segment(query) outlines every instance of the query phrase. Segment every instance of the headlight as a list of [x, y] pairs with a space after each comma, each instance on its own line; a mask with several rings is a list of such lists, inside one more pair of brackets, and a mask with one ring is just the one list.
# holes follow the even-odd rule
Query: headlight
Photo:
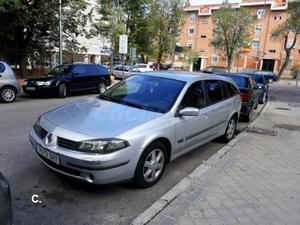
[[79, 150], [86, 152], [90, 152], [106, 154], [125, 148], [129, 146], [129, 144], [126, 140], [111, 138], [113, 139], [101, 139], [85, 141], [81, 142], [80, 147], [79, 145]]
[[28, 83], [28, 81], [26, 79], [23, 83], [24, 86], [25, 84], [25, 87]]
[[37, 83], [35, 83], [39, 86], [47, 86], [51, 85], [51, 81], [37, 81]]
[[259, 89], [262, 89], [262, 86], [258, 86]]

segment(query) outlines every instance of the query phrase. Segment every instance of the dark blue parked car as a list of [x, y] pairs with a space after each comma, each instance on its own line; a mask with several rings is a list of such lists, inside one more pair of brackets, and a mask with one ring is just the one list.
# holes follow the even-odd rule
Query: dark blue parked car
[[255, 81], [251, 76], [244, 74], [235, 74], [223, 73], [221, 74], [215, 74], [230, 78], [235, 82], [238, 87], [240, 91], [241, 101], [242, 99], [241, 115], [246, 121], [250, 121], [254, 112], [252, 111], [258, 107], [259, 92], [260, 93], [259, 89]]
[[6, 178], [0, 173], [0, 225], [11, 225], [12, 223], [12, 212], [11, 197], [9, 184]]
[[270, 82], [271, 79], [271, 81], [275, 81], [277, 80], [277, 76], [271, 71], [254, 71], [253, 73], [262, 75], [264, 76], [266, 81]]
[[39, 78], [35, 79], [31, 79], [25, 80], [23, 86], [23, 90], [26, 94], [30, 95], [39, 94], [53, 94], [58, 96], [62, 98], [66, 97], [68, 93], [79, 91], [98, 91], [101, 93], [105, 90], [107, 86], [111, 85], [111, 80], [110, 75], [107, 69], [101, 65], [93, 64], [76, 64], [72, 65], [61, 65], [56, 67], [52, 70], [44, 77]]
[[254, 80], [255, 80], [260, 92], [259, 98], [259, 102], [260, 104], [264, 104], [268, 98], [269, 84], [270, 83], [266, 80], [264, 75], [257, 73], [243, 73], [250, 76], [254, 78]]

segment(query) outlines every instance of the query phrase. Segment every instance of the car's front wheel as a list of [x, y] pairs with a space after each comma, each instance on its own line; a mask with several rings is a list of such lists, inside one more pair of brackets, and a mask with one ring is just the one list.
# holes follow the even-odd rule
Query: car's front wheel
[[267, 96], [266, 92], [264, 92], [263, 96], [259, 103], [262, 104], [264, 104], [266, 102]]
[[17, 94], [16, 90], [14, 88], [10, 87], [5, 87], [0, 90], [0, 102], [9, 103], [11, 103], [15, 101]]
[[59, 98], [66, 98], [67, 96], [67, 89], [66, 84], [62, 83], [64, 84], [60, 84], [58, 90], [58, 94]]
[[102, 81], [100, 81], [98, 85], [98, 92], [101, 94], [105, 92], [106, 90], [106, 84]]
[[142, 154], [138, 163], [135, 174], [134, 181], [137, 185], [143, 188], [146, 188], [152, 186], [159, 181], [164, 171], [166, 165], [167, 159], [166, 154], [167, 150], [165, 146], [160, 142], [154, 142], [148, 146]]

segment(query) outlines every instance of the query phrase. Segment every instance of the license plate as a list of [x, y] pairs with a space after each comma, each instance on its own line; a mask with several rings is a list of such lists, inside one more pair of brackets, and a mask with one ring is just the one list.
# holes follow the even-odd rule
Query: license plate
[[41, 155], [53, 162], [59, 165], [60, 163], [59, 156], [51, 152], [39, 145], [36, 145], [36, 151]]
[[26, 87], [26, 90], [36, 90], [36, 88], [34, 87]]

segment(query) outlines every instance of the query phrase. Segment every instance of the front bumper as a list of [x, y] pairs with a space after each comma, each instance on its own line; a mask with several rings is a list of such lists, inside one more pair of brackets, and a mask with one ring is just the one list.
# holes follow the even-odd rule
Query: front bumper
[[24, 93], [31, 95], [55, 95], [57, 92], [57, 87], [55, 86], [47, 86], [27, 85], [23, 85], [22, 88]]
[[[104, 155], [79, 152], [61, 148], [55, 145], [48, 146], [38, 137], [33, 129], [29, 133], [31, 143], [40, 160], [48, 167], [53, 170], [62, 174], [85, 182], [97, 184], [110, 184], [132, 179], [134, 175], [136, 164], [131, 158], [133, 151], [131, 145], [125, 149], [114, 152], [113, 153]], [[37, 145], [38, 145], [50, 152], [53, 153], [59, 157], [59, 164], [52, 161], [37, 152]], [[54, 137], [54, 143], [55, 141], [55, 135]]]

